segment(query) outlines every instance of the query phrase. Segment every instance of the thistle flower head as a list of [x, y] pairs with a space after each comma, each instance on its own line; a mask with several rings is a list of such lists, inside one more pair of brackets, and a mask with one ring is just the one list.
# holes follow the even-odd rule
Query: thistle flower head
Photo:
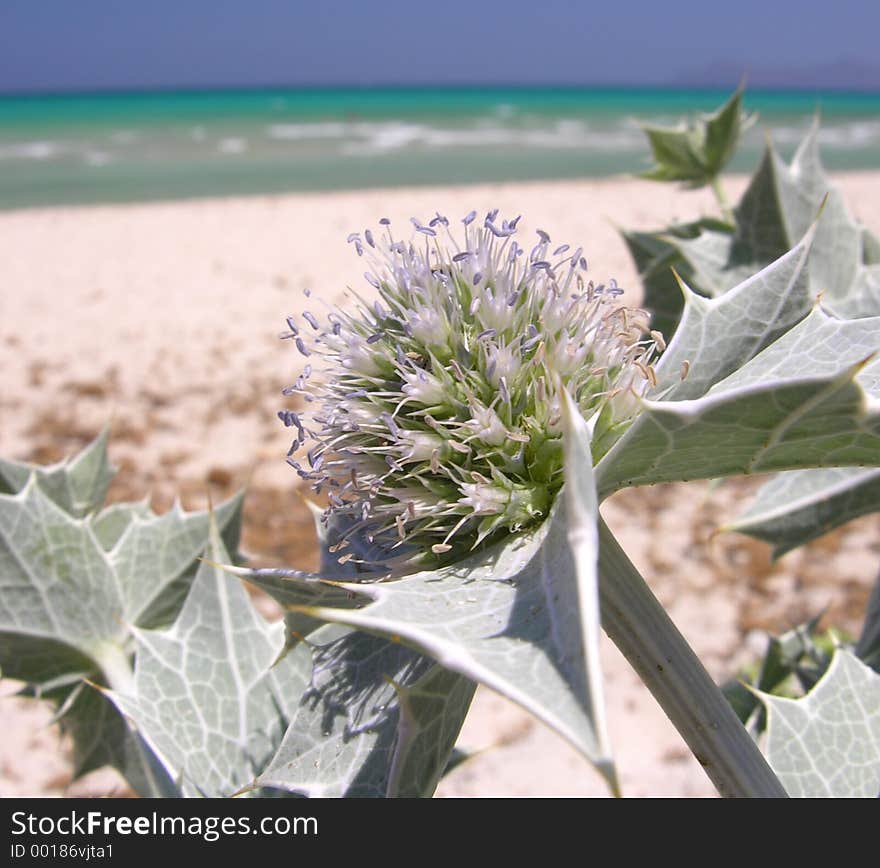
[[396, 552], [410, 563], [433, 564], [458, 558], [479, 544], [542, 522], [563, 482], [563, 452], [559, 388], [564, 386], [594, 427], [593, 457], [596, 462], [630, 422], [653, 378], [652, 359], [663, 339], [656, 333], [646, 340], [647, 314], [620, 306], [617, 283], [593, 284], [581, 249], [555, 244], [540, 229], [535, 245], [525, 249], [516, 241], [518, 218], [500, 221], [494, 210], [480, 223], [471, 211], [457, 231], [439, 214], [426, 224], [414, 219], [410, 240], [398, 240], [385, 218], [379, 230], [352, 234], [348, 239], [369, 266], [364, 276], [378, 297], [372, 302], [354, 294], [352, 311], [331, 310], [321, 323], [310, 310], [288, 320], [290, 338], [307, 363], [295, 384], [284, 391], [304, 397], [310, 414], [283, 411], [278, 415], [297, 432], [288, 462], [330, 501], [326, 518], [339, 517], [347, 530], [337, 547], [341, 559], [353, 534], [361, 536], [392, 558]]

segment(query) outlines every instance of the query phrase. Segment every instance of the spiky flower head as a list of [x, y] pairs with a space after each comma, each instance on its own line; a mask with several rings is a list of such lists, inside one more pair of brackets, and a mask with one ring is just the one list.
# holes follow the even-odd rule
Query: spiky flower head
[[652, 360], [663, 339], [655, 331], [646, 339], [647, 314], [621, 306], [616, 282], [594, 285], [581, 250], [555, 244], [539, 229], [535, 245], [525, 250], [515, 239], [519, 217], [499, 224], [494, 210], [480, 224], [470, 212], [457, 233], [439, 213], [426, 226], [414, 219], [411, 240], [397, 240], [387, 219], [380, 220], [381, 230], [352, 234], [348, 240], [370, 265], [364, 276], [379, 298], [371, 302], [354, 293], [352, 311], [331, 310], [322, 324], [312, 312], [289, 318], [287, 334], [307, 361], [296, 383], [284, 392], [303, 396], [310, 412], [280, 411], [281, 419], [298, 432], [287, 461], [330, 501], [325, 517], [346, 530], [336, 546], [341, 562], [354, 557], [353, 539], [368, 540], [390, 564], [396, 554], [412, 566], [455, 560], [480, 544], [542, 522], [564, 480], [560, 388], [565, 387], [594, 428], [593, 458], [596, 462], [632, 420], [642, 394], [654, 380]]

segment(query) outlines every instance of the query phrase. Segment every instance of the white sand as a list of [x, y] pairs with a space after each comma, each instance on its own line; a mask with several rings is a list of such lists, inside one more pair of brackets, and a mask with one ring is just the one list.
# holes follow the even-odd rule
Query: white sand
[[[427, 219], [437, 210], [453, 217], [497, 207], [508, 217], [521, 213], [524, 238], [539, 226], [559, 241], [584, 246], [594, 279], [614, 277], [639, 300], [637, 276], [615, 226], [648, 229], [715, 211], [711, 196], [635, 180], [608, 180], [389, 190], [121, 206], [44, 209], [0, 213], [0, 456], [47, 459], [71, 452], [108, 422], [112, 425], [111, 456], [123, 468], [114, 494], [135, 497], [151, 492], [160, 506], [182, 488], [189, 506], [203, 506], [209, 483], [224, 492], [250, 479], [261, 506], [274, 504], [273, 518], [246, 516], [264, 529], [248, 543], [259, 556], [275, 549], [272, 533], [292, 535], [287, 517], [296, 513], [299, 546], [303, 519], [293, 491], [298, 479], [283, 462], [289, 438], [274, 414], [282, 405], [280, 390], [295, 378], [300, 360], [291, 344], [277, 340], [287, 314], [338, 299], [346, 284], [363, 289], [362, 264], [344, 238], [388, 215], [401, 234], [409, 234], [409, 216]], [[625, 492], [602, 511], [715, 677], [727, 677], [744, 652], [743, 631], [751, 625], [785, 628], [829, 603], [842, 617], [852, 613], [876, 569], [879, 524], [874, 516], [771, 566], [764, 546], [737, 538], [707, 539], [722, 518], [736, 513], [743, 486], [728, 486], [710, 496], [706, 485]], [[471, 747], [502, 743], [469, 762], [440, 785], [442, 795], [605, 795], [600, 777], [561, 740], [496, 695], [479, 693], [462, 738]], [[605, 654], [611, 725], [625, 795], [711, 795], [714, 790], [671, 726], [609, 642]], [[120, 784], [104, 774], [69, 789], [66, 763], [44, 713], [19, 700], [0, 701], [0, 794], [107, 792]], [[854, 213], [875, 232], [880, 231], [880, 173], [851, 173], [834, 177]], [[737, 197], [745, 181], [737, 177], [728, 187]]]

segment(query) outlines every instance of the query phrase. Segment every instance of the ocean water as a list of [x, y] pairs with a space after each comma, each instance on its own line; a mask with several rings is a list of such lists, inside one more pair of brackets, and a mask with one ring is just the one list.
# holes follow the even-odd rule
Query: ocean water
[[[342, 89], [128, 93], [51, 96], [0, 96], [0, 208], [391, 186], [591, 177], [638, 172], [649, 166], [649, 151], [638, 121], [673, 124], [692, 112], [713, 110], [728, 96], [725, 92], [676, 90], [475, 88], [467, 89], [375, 89]], [[757, 163], [766, 132], [788, 157], [819, 110], [822, 119], [821, 140], [823, 158], [828, 169], [880, 169], [880, 94], [749, 92], [746, 107], [760, 114], [759, 124], [751, 130], [731, 168], [750, 172]]]

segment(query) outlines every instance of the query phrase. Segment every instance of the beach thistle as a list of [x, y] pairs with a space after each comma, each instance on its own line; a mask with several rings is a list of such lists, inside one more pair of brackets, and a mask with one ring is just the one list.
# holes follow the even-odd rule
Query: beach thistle
[[298, 379], [284, 393], [302, 396], [308, 411], [282, 410], [279, 415], [297, 433], [287, 461], [328, 500], [324, 520], [336, 527], [333, 549], [341, 562], [364, 558], [365, 540], [386, 565], [432, 566], [457, 560], [481, 544], [543, 522], [563, 482], [561, 388], [566, 388], [593, 429], [592, 452], [595, 464], [638, 412], [641, 397], [654, 381], [653, 359], [663, 340], [657, 332], [647, 332], [647, 314], [621, 305], [617, 282], [594, 284], [581, 248], [553, 244], [548, 234], [538, 229], [536, 243], [525, 249], [516, 241], [518, 218], [500, 221], [493, 210], [480, 222], [472, 211], [457, 230], [439, 213], [426, 224], [414, 219], [409, 240], [398, 239], [386, 218], [377, 230], [350, 234], [348, 241], [369, 266], [363, 277], [374, 291], [370, 300], [353, 291], [351, 311], [331, 310], [321, 322], [311, 310], [289, 319], [285, 338], [291, 340], [306, 362]]

